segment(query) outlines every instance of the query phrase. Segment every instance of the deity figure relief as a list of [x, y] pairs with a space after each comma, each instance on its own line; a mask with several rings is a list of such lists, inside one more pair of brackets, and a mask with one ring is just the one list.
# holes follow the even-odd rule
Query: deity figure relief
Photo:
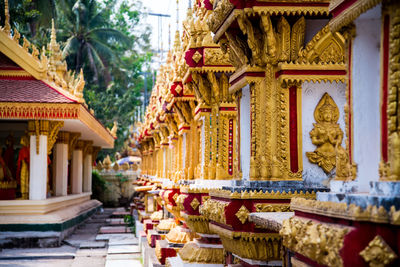
[[339, 111], [337, 106], [333, 99], [329, 95], [328, 93], [325, 93], [319, 102], [314, 112], [314, 117], [317, 123], [313, 123], [314, 127], [310, 134], [311, 139], [313, 144], [317, 146], [316, 150], [313, 152], [306, 152], [306, 155], [311, 163], [318, 164], [326, 173], [330, 173], [336, 165], [336, 161], [337, 147], [341, 147], [343, 136], [343, 132], [340, 128], [339, 124], [337, 123], [339, 118]]

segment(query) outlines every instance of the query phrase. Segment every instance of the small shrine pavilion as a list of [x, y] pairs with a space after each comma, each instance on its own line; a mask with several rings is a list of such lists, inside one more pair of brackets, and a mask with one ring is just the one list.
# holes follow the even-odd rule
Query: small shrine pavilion
[[115, 135], [98, 121], [83, 99], [83, 92], [85, 84], [82, 70], [77, 74], [68, 69], [56, 38], [56, 32], [53, 21], [50, 44], [40, 50], [25, 38], [15, 29], [10, 29], [8, 5], [6, 0], [5, 13], [5, 26], [0, 28], [0, 151], [0, 223], [0, 229], [3, 238], [7, 239], [7, 234], [11, 237], [17, 232], [25, 231], [36, 232], [52, 232], [51, 239], [57, 243], [79, 223], [92, 214], [102, 205], [98, 200], [91, 200], [92, 167], [97, 154], [101, 148], [113, 148]]

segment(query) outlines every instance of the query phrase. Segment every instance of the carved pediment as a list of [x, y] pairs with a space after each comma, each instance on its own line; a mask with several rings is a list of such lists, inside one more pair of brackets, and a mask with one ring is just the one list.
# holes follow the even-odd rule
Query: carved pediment
[[313, 39], [307, 44], [305, 48], [300, 51], [298, 61], [305, 63], [315, 63], [319, 64], [330, 63], [344, 63], [345, 57], [345, 39], [339, 32], [333, 33], [329, 30], [329, 26], [327, 25], [313, 37]]

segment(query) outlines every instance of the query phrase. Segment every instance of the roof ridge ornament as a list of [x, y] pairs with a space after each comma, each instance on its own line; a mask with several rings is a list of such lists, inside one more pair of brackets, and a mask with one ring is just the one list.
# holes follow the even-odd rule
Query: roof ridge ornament
[[9, 35], [11, 31], [10, 19], [9, 10], [8, 0], [4, 0], [5, 10], [5, 24], [3, 29], [5, 33], [6, 32]]

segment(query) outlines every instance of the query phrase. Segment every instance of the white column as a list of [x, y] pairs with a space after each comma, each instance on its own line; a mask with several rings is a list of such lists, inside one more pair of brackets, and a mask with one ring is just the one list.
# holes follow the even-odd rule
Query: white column
[[46, 199], [47, 185], [47, 167], [48, 169], [47, 160], [47, 135], [39, 135], [39, 153], [37, 153], [36, 144], [36, 135], [30, 135], [30, 159], [29, 176], [30, 174], [29, 183], [29, 200], [41, 200]]
[[54, 155], [53, 164], [55, 164], [55, 195], [58, 196], [66, 196], [67, 194], [68, 180], [68, 144], [60, 143], [56, 143], [54, 151]]
[[78, 141], [73, 151], [72, 156], [71, 176], [72, 188], [72, 194], [78, 194], [82, 193], [82, 187], [83, 161], [82, 156], [83, 158], [82, 145], [83, 147], [82, 141]]
[[83, 170], [83, 191], [86, 192], [91, 192], [92, 190], [92, 154], [88, 152], [84, 159]]

